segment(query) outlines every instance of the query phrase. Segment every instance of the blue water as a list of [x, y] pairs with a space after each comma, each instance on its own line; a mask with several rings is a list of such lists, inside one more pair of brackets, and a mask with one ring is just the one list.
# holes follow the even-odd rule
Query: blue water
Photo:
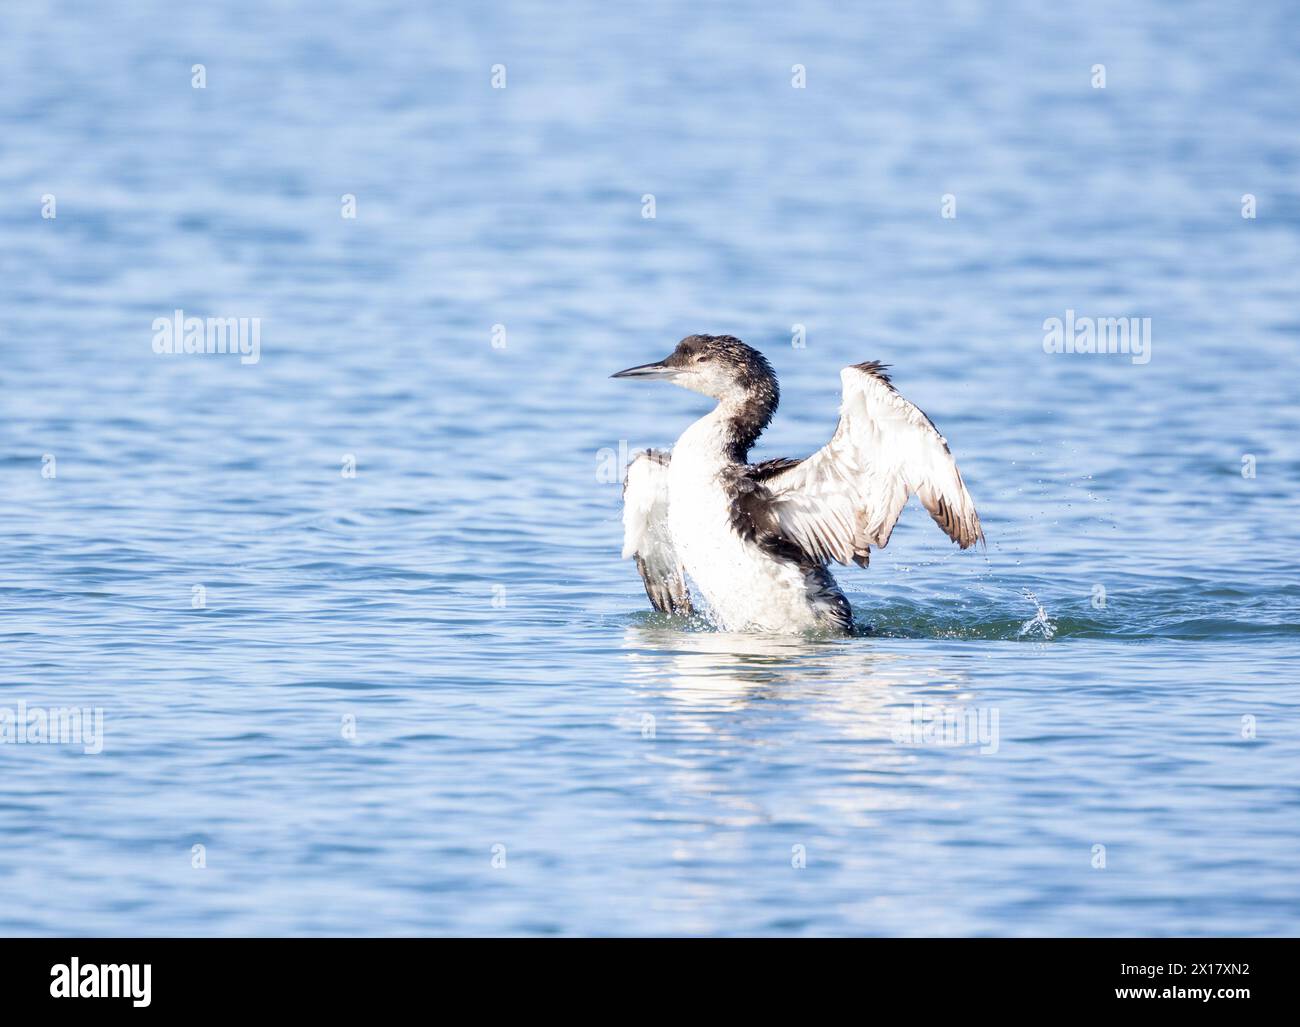
[[[103, 753], [72, 744], [0, 744], [0, 931], [7, 934], [1294, 934], [1300, 931], [1300, 584], [1296, 572], [1300, 354], [1300, 18], [1291, 4], [1093, 3], [1071, 12], [1026, 5], [694, 5], [368, 4], [7, 4], [0, 12], [0, 524], [0, 707], [101, 707]], [[755, 456], [805, 455], [830, 437], [841, 365], [879, 358], [948, 436], [984, 520], [988, 551], [957, 552], [915, 507], [868, 569], [838, 572], [870, 634], [839, 640], [730, 635], [655, 618], [621, 549], [620, 494], [601, 451], [667, 445], [705, 408], [696, 395], [605, 376], [663, 355], [689, 332], [731, 332], [766, 351], [781, 377], [785, 404]], [[178, 309], [194, 317], [260, 317], [260, 358], [154, 354], [152, 321]], [[1151, 358], [1043, 352], [1044, 319], [1151, 317]], [[917, 706], [997, 719], [997, 745], [912, 743], [894, 730]]]

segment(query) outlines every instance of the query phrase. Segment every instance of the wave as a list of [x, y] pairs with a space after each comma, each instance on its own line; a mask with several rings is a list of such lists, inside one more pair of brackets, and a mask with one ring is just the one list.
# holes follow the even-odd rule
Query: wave
[[[1079, 640], [1107, 640], [1137, 642], [1157, 640], [1204, 641], [1294, 639], [1300, 636], [1300, 618], [1289, 612], [1296, 604], [1287, 596], [1227, 595], [1180, 588], [1151, 589], [1110, 597], [1103, 606], [1095, 606], [1092, 597], [1062, 596], [1028, 589], [994, 588], [960, 598], [876, 597], [858, 592], [848, 595], [856, 612], [854, 635], [866, 639], [940, 639], [1063, 644]], [[696, 632], [717, 630], [705, 615], [696, 615], [684, 621], [643, 610], [631, 616], [644, 625]]]

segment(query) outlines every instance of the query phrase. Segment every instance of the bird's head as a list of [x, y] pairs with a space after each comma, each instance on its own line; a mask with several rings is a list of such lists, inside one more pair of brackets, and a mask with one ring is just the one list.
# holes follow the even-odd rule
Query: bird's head
[[649, 380], [664, 380], [721, 401], [758, 397], [774, 406], [777, 395], [777, 382], [771, 366], [761, 353], [732, 336], [691, 335], [683, 339], [669, 356], [658, 362], [637, 366], [618, 372], [610, 377]]

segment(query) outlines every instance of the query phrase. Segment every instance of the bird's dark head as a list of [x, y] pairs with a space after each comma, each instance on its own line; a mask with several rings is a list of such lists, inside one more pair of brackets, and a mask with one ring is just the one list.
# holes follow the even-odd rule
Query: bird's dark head
[[683, 339], [669, 356], [658, 362], [631, 368], [614, 374], [613, 378], [636, 378], [650, 380], [664, 380], [723, 401], [758, 401], [775, 409], [778, 393], [777, 382], [771, 366], [761, 353], [730, 335], [692, 335]]

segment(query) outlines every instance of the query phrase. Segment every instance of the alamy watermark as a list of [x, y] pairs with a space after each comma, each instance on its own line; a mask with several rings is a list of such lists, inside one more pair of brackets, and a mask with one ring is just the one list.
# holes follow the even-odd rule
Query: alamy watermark
[[48, 992], [52, 998], [91, 998], [130, 999], [134, 1007], [148, 1007], [151, 1003], [151, 964], [111, 964], [83, 963], [74, 955], [68, 962], [53, 965], [50, 970], [51, 984]]
[[916, 702], [910, 711], [904, 708], [894, 710], [891, 737], [896, 744], [922, 746], [948, 746], [979, 745], [981, 754], [996, 754], [999, 749], [999, 710], [995, 707], [976, 707], [952, 705], [932, 705]]
[[151, 326], [153, 331], [152, 350], [159, 355], [182, 354], [239, 354], [241, 364], [256, 364], [260, 361], [261, 326], [259, 317], [218, 318], [186, 317], [183, 310], [176, 309], [172, 316], [155, 318]]
[[1065, 318], [1049, 317], [1043, 323], [1043, 349], [1045, 353], [1124, 354], [1130, 355], [1132, 364], [1145, 365], [1151, 360], [1151, 317], [1109, 317], [1103, 318], [1077, 317], [1074, 310], [1066, 309]]
[[21, 699], [15, 708], [0, 706], [0, 744], [65, 744], [82, 745], [84, 754], [93, 755], [101, 753], [103, 749], [103, 709], [99, 707], [30, 707]]

